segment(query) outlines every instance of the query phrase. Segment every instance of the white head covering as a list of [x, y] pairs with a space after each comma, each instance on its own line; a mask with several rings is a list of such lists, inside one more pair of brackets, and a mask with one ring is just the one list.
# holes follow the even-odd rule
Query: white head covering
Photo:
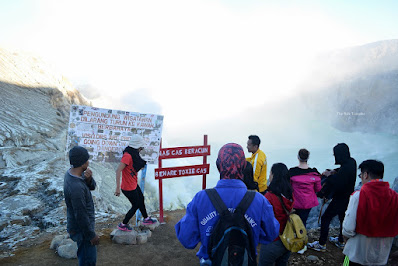
[[133, 135], [130, 140], [129, 142], [129, 146], [133, 148], [138, 149], [142, 147], [145, 147], [146, 145], [146, 144], [142, 136], [138, 135]]

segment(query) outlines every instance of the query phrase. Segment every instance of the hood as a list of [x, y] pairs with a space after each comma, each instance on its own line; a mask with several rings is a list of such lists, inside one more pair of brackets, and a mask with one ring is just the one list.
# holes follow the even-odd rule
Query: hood
[[225, 145], [220, 149], [216, 163], [218, 169], [220, 173], [220, 179], [239, 179], [243, 180], [243, 171], [246, 165], [246, 161], [243, 149], [240, 145], [234, 143], [230, 143]]
[[333, 149], [335, 159], [335, 163], [336, 165], [340, 165], [346, 162], [350, 159], [350, 154], [349, 147], [344, 143], [338, 143]]

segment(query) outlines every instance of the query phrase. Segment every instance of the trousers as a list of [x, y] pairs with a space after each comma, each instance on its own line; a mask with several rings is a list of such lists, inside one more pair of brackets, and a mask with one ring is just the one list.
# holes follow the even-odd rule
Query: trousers
[[97, 251], [96, 246], [92, 245], [89, 239], [84, 239], [84, 238], [82, 233], [77, 233], [69, 236], [75, 242], [76, 242], [78, 247], [77, 254], [79, 265], [80, 266], [94, 266], [96, 265], [97, 255]]
[[337, 215], [338, 215], [340, 223], [340, 230], [338, 239], [340, 242], [344, 242], [343, 236], [342, 233], [342, 226], [344, 219], [346, 210], [348, 205], [349, 199], [333, 199], [324, 213], [321, 218], [321, 228], [319, 242], [321, 245], [325, 245], [328, 237], [329, 228], [331, 220]]
[[122, 190], [122, 192], [128, 199], [132, 205], [131, 209], [127, 212], [123, 221], [124, 224], [127, 224], [134, 215], [138, 208], [139, 209], [143, 217], [146, 218], [148, 217], [144, 201], [144, 197], [141, 190], [139, 186], [137, 184], [137, 188], [135, 190], [129, 191]]

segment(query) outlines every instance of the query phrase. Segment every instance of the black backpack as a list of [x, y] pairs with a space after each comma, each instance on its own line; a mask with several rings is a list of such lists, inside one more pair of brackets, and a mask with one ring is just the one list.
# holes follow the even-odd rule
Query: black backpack
[[242, 200], [236, 208], [234, 213], [230, 212], [216, 190], [214, 189], [206, 189], [206, 192], [215, 208], [221, 217], [216, 224], [211, 234], [208, 245], [208, 253], [213, 266], [222, 265], [257, 265], [256, 258], [256, 248], [254, 245], [251, 226], [246, 219], [244, 215], [255, 197], [255, 191], [247, 191]]

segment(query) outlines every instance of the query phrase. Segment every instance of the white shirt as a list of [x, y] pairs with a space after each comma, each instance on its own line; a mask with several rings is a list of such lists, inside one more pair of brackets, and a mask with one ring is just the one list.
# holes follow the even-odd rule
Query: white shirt
[[343, 226], [343, 235], [349, 238], [342, 253], [348, 256], [350, 261], [364, 265], [386, 265], [388, 260], [394, 237], [369, 237], [355, 233], [358, 204], [359, 202], [360, 191], [356, 191], [350, 198], [349, 204], [346, 211]]

